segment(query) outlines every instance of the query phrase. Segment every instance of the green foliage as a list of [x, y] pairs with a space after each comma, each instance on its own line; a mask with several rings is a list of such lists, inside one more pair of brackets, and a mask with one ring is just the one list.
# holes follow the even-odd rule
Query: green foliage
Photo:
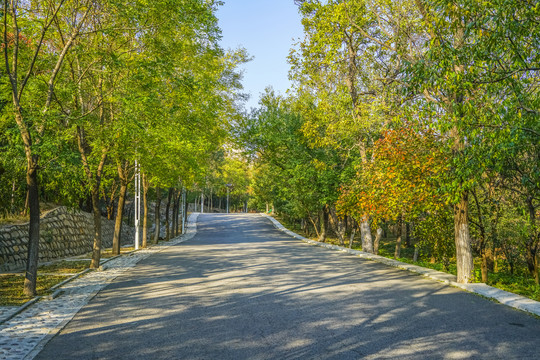
[[[540, 184], [539, 59], [540, 40], [538, 2], [505, 1], [479, 2], [468, 0], [399, 1], [373, 0], [361, 1], [301, 1], [300, 9], [305, 36], [290, 53], [291, 77], [294, 81], [295, 98], [287, 101], [301, 118], [301, 127], [297, 118], [281, 116], [295, 131], [299, 128], [303, 136], [291, 136], [286, 124], [267, 128], [259, 136], [271, 138], [266, 132], [279, 133], [279, 139], [255, 148], [264, 150], [257, 154], [257, 160], [264, 163], [254, 182], [269, 191], [260, 200], [285, 198], [286, 191], [295, 194], [295, 201], [316, 188], [319, 208], [336, 206], [342, 217], [370, 218], [373, 225], [403, 217], [414, 224], [414, 231], [423, 252], [448, 266], [455, 256], [453, 206], [459, 203], [460, 210], [469, 212], [463, 224], [470, 228], [470, 237], [464, 241], [471, 244], [476, 256], [503, 254], [505, 264], [513, 273], [528, 272], [538, 283]], [[268, 186], [268, 172], [289, 175], [284, 169], [295, 168], [311, 180], [306, 182], [278, 181], [276, 190]], [[328, 173], [330, 183], [340, 189], [338, 202], [334, 192], [323, 192], [310, 174], [322, 167], [340, 170]], [[304, 146], [319, 153], [334, 154], [334, 158], [304, 157], [294, 149]], [[297, 163], [293, 166], [280, 158], [285, 151], [292, 154]], [[289, 214], [299, 217], [310, 217], [310, 212], [294, 211], [290, 207]], [[286, 143], [286, 148], [272, 145]], [[462, 263], [457, 271], [465, 271]]]
[[[24, 13], [22, 3], [17, 14], [21, 32], [18, 61], [18, 73], [22, 80], [36, 50], [41, 47], [21, 98], [26, 123], [34, 140], [32, 150], [40, 159], [40, 179], [42, 200], [74, 206], [87, 197], [90, 189], [101, 180], [100, 186], [104, 196], [112, 192], [118, 176], [117, 165], [126, 162], [132, 165], [136, 158], [153, 186], [193, 186], [204, 181], [211, 157], [223, 147], [228, 135], [229, 123], [238, 119], [241, 84], [237, 66], [249, 59], [244, 50], [225, 52], [219, 47], [220, 31], [215, 13], [219, 2], [198, 0], [182, 1], [135, 1], [113, 0], [94, 4], [89, 8], [75, 2], [49, 3], [58, 7], [57, 19], [77, 16], [75, 22], [53, 21], [39, 44], [39, 35], [53, 7], [42, 6]], [[20, 134], [13, 118], [9, 80], [2, 75], [0, 86], [0, 194], [3, 213], [23, 211], [26, 189], [23, 185], [26, 162]], [[60, 66], [51, 90], [47, 85], [52, 70], [56, 65]], [[65, 47], [68, 34], [76, 34], [69, 48]], [[13, 54], [13, 40], [8, 48], [8, 58]], [[57, 62], [63, 49], [67, 50], [62, 62]], [[10, 38], [12, 29], [8, 20], [8, 28], [4, 29]], [[52, 100], [44, 109], [49, 94]], [[99, 170], [104, 158], [103, 170]]]
[[288, 100], [277, 96], [269, 90], [260, 100], [261, 108], [242, 124], [240, 137], [255, 159], [257, 176], [252, 186], [255, 198], [261, 203], [273, 203], [277, 211], [286, 213], [290, 216], [301, 217], [317, 213], [324, 205], [337, 199], [337, 193], [340, 176], [342, 169], [339, 158], [335, 150], [310, 145], [302, 129], [306, 122], [304, 116], [294, 110], [293, 105]]

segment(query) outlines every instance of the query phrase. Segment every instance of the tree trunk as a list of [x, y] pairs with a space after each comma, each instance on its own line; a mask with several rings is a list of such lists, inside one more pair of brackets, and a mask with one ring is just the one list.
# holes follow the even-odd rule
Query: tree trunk
[[319, 218], [320, 228], [318, 241], [323, 242], [327, 241], [326, 240], [327, 234], [327, 228], [328, 214], [325, 206], [324, 208], [319, 211]]
[[483, 283], [487, 283], [488, 281], [488, 258], [485, 249], [482, 252], [482, 256], [481, 271], [482, 281]]
[[30, 296], [32, 297], [36, 295], [37, 275], [37, 271], [39, 255], [40, 223], [40, 214], [39, 193], [37, 171], [37, 162], [38, 160], [36, 156], [31, 156], [32, 163], [29, 162], [27, 169], [27, 176], [26, 176], [28, 191], [28, 199], [30, 216], [29, 231], [29, 240], [27, 248], [27, 259], [24, 286], [23, 291], [26, 296]]
[[486, 248], [487, 239], [485, 226], [483, 218], [483, 213], [476, 192], [472, 190], [472, 194], [474, 198], [477, 209], [478, 215], [478, 219], [479, 239], [477, 251], [481, 254], [481, 274], [483, 283], [488, 283], [488, 260]]
[[115, 221], [115, 225], [112, 246], [112, 255], [119, 255], [120, 253], [121, 237], [121, 233], [123, 221], [123, 214], [125, 205], [125, 201], [128, 184], [121, 179], [121, 185], [120, 189], [117, 209], [117, 213]]
[[349, 248], [352, 249], [352, 247], [356, 233], [356, 227], [353, 221], [353, 226], [350, 237], [349, 242]]
[[177, 208], [176, 221], [176, 226], [175, 233], [177, 237], [180, 233], [180, 217], [181, 209], [182, 203], [181, 205], [182, 195], [182, 191], [180, 190], [178, 190], [177, 198], [176, 202]]
[[129, 181], [129, 165], [127, 161], [124, 161], [119, 164], [117, 168], [120, 181], [120, 188], [116, 219], [115, 220], [115, 226], [113, 238], [112, 251], [112, 255], [120, 255], [121, 239], [121, 234], [126, 195]]
[[362, 243], [362, 251], [370, 253], [374, 253], [373, 246], [373, 240], [371, 232], [371, 230], [369, 222], [369, 218], [366, 214], [361, 222], [360, 226]]
[[92, 184], [91, 195], [91, 203], [94, 220], [94, 234], [92, 258], [90, 268], [97, 269], [100, 265], [102, 239], [101, 214], [99, 200], [99, 194], [101, 179], [107, 157], [108, 149], [103, 148], [101, 152], [101, 158], [98, 167], [94, 173], [92, 172], [90, 164], [88, 160], [88, 156], [92, 150], [90, 146], [86, 143], [85, 131], [83, 127], [77, 126], [77, 135], [78, 149], [81, 155], [84, 170], [89, 184]]
[[[308, 217], [309, 219], [312, 224], [316, 234], [317, 238], [321, 237], [319, 231], [318, 226], [314, 219], [312, 217], [310, 212], [308, 215]], [[268, 207], [267, 209], [267, 214], [268, 212]]]
[[176, 189], [173, 190], [172, 203], [172, 217], [171, 215], [172, 220], [171, 229], [172, 237], [173, 239], [176, 235], [176, 215], [177, 211], [176, 204]]
[[187, 192], [186, 195], [186, 200], [184, 204], [183, 215], [184, 219], [184, 223], [187, 228], [188, 214], [188, 210], [189, 204], [187, 200]]
[[173, 195], [173, 200], [172, 223], [172, 238], [176, 237], [177, 233], [178, 212], [178, 205], [177, 200], [178, 198], [177, 191], [175, 188]]
[[101, 251], [102, 241], [102, 233], [101, 214], [99, 206], [99, 184], [94, 184], [94, 188], [92, 190], [92, 206], [93, 214], [94, 230], [93, 249], [91, 263], [90, 268], [95, 269], [99, 268], [100, 264]]
[[402, 238], [404, 234], [403, 227], [404, 223], [401, 216], [398, 220], [398, 236], [397, 236], [395, 249], [394, 258], [397, 259], [401, 257], [401, 250]]
[[374, 242], [373, 253], [376, 255], [378, 255], [380, 241], [382, 237], [384, 232], [382, 228], [380, 227], [378, 227], [376, 231], [376, 236]]
[[329, 217], [331, 220], [330, 222], [334, 228], [335, 233], [338, 237], [341, 246], [345, 246], [345, 228], [343, 224], [343, 220], [338, 218], [334, 206], [329, 206]]
[[468, 283], [472, 280], [473, 270], [473, 260], [468, 218], [468, 193], [464, 191], [459, 202], [459, 203], [454, 206], [454, 215], [455, 237], [456, 254], [457, 276], [457, 283]]
[[403, 236], [404, 244], [406, 248], [409, 248], [411, 244], [410, 237], [410, 225], [409, 223], [404, 221], [402, 232], [403, 232]]
[[142, 244], [142, 248], [146, 248], [147, 246], [147, 240], [148, 220], [148, 201], [147, 196], [149, 188], [149, 183], [147, 179], [147, 177], [145, 173], [142, 174], [143, 192], [143, 221]]
[[532, 196], [528, 196], [526, 200], [527, 205], [529, 212], [529, 218], [530, 230], [529, 239], [527, 243], [526, 258], [528, 269], [532, 277], [535, 279], [536, 285], [540, 285], [539, 271], [538, 264], [538, 257], [539, 237], [537, 233], [536, 217], [536, 213], [534, 205]]
[[161, 190], [159, 186], [156, 189], [156, 194], [155, 215], [155, 219], [154, 224], [155, 222], [154, 238], [153, 243], [157, 244], [159, 240], [160, 230], [160, 214], [161, 194]]
[[170, 239], [170, 209], [171, 201], [173, 193], [173, 188], [169, 188], [168, 193], [168, 195], [166, 207], [166, 241], [169, 241]]

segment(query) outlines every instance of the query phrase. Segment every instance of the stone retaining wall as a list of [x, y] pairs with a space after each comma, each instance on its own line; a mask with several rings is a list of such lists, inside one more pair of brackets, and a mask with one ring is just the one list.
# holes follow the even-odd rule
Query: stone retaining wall
[[[85, 212], [60, 207], [47, 213], [41, 217], [40, 228], [39, 262], [45, 262], [60, 258], [83, 254], [91, 251], [93, 246], [93, 215]], [[0, 227], [0, 271], [11, 271], [24, 269], [26, 265], [28, 236], [28, 223], [17, 225], [9, 225]], [[114, 221], [102, 218], [102, 248], [111, 247], [114, 231]], [[134, 240], [134, 228], [123, 224], [121, 239], [123, 244], [132, 244]]]

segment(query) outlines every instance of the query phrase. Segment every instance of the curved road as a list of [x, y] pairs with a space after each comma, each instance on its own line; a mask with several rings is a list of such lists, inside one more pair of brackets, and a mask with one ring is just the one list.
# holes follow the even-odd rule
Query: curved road
[[129, 275], [118, 278], [84, 307], [64, 329], [50, 341], [37, 358], [44, 359], [388, 359], [540, 359], [540, 320], [521, 312], [413, 274], [346, 254], [308, 245], [287, 236], [274, 228], [270, 221], [257, 215], [201, 214], [198, 219], [198, 233], [194, 238], [141, 261]]

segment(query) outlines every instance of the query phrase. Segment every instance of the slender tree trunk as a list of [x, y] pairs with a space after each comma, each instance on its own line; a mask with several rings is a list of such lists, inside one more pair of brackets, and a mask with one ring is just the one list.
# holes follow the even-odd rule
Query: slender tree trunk
[[187, 191], [186, 193], [186, 200], [184, 204], [183, 214], [184, 218], [185, 227], [187, 228], [188, 216], [188, 210], [189, 204], [187, 200]]
[[15, 214], [15, 196], [16, 186], [17, 182], [15, 178], [12, 183], [11, 203], [10, 210], [12, 214]]
[[353, 218], [352, 221], [351, 227], [352, 227], [350, 238], [349, 241], [349, 248], [352, 249], [353, 244], [356, 233], [357, 227]]
[[169, 188], [168, 193], [168, 195], [166, 207], [166, 241], [169, 241], [170, 239], [170, 209], [171, 201], [173, 193], [173, 188]]
[[116, 214], [114, 233], [113, 237], [112, 252], [113, 255], [119, 255], [120, 253], [121, 237], [121, 233], [123, 221], [123, 216], [125, 204], [125, 200], [127, 191], [127, 184], [122, 180], [120, 189], [117, 210], [117, 216]]
[[319, 211], [319, 220], [320, 228], [318, 241], [322, 242], [326, 242], [327, 232], [327, 222], [328, 216], [326, 206], [324, 208]]
[[400, 217], [398, 221], [398, 234], [397, 238], [396, 243], [394, 258], [397, 259], [401, 257], [401, 252], [402, 238], [404, 234], [404, 222], [401, 216]]
[[175, 234], [177, 237], [180, 233], [180, 214], [181, 206], [182, 192], [180, 188], [177, 193], [176, 206], [176, 223]]
[[[113, 255], [117, 255], [120, 254], [121, 240], [121, 234], [126, 195], [129, 181], [129, 163], [126, 161], [121, 162], [123, 163], [118, 164], [117, 170], [120, 181], [120, 189], [119, 196], [115, 226], [113, 238], [112, 251]], [[131, 208], [130, 211], [131, 214]]]
[[378, 255], [380, 241], [382, 237], [384, 232], [382, 228], [380, 227], [378, 227], [376, 231], [376, 235], [373, 246], [373, 254]]
[[159, 240], [160, 230], [160, 214], [161, 194], [161, 190], [159, 186], [156, 189], [156, 194], [155, 215], [155, 222], [154, 239], [153, 243], [157, 244]]
[[477, 249], [481, 256], [482, 261], [481, 262], [481, 270], [482, 282], [487, 283], [488, 281], [488, 259], [486, 245], [487, 241], [486, 234], [485, 224], [484, 224], [482, 208], [481, 207], [477, 196], [476, 191], [471, 191], [474, 198], [477, 209], [478, 215], [479, 240]]
[[108, 220], [112, 220], [114, 209], [114, 205], [115, 204], [111, 203], [107, 205], [106, 206], [107, 214], [107, 218]]
[[102, 238], [101, 215], [99, 200], [99, 194], [101, 179], [106, 160], [107, 159], [108, 149], [104, 148], [101, 153], [101, 158], [97, 170], [93, 174], [88, 159], [88, 155], [92, 150], [86, 141], [85, 132], [84, 128], [77, 126], [77, 136], [78, 148], [81, 155], [84, 170], [89, 184], [92, 184], [91, 193], [91, 204], [94, 221], [94, 234], [92, 258], [90, 267], [94, 269], [98, 268], [100, 265]]
[[93, 249], [91, 263], [90, 268], [95, 269], [99, 268], [100, 264], [101, 251], [102, 241], [102, 233], [101, 212], [99, 206], [99, 184], [94, 186], [91, 196], [92, 198], [92, 209], [93, 214], [94, 230]]
[[[309, 213], [308, 216], [309, 219], [312, 224], [316, 234], [317, 238], [321, 237], [320, 236], [320, 235], [317, 223], [316, 222], [311, 215], [311, 213]], [[268, 202], [267, 204], [267, 214], [268, 212]]]
[[32, 155], [32, 163], [28, 164], [26, 177], [28, 190], [29, 206], [30, 215], [29, 232], [29, 240], [27, 248], [27, 259], [24, 286], [23, 291], [26, 296], [36, 296], [37, 275], [37, 271], [39, 255], [40, 220], [39, 193], [37, 171], [37, 157]]
[[335, 233], [338, 237], [341, 246], [345, 246], [345, 234], [344, 229], [343, 220], [338, 219], [335, 208], [333, 206], [329, 206], [329, 218], [331, 219], [331, 223], [334, 228]]
[[172, 235], [173, 239], [177, 234], [176, 232], [177, 226], [177, 193], [176, 188], [173, 193], [172, 204], [173, 202], [172, 217]]
[[404, 221], [402, 232], [403, 234], [403, 238], [404, 244], [406, 248], [409, 248], [411, 244], [410, 237], [410, 233], [409, 228], [410, 224], [408, 222]]
[[[29, 200], [29, 192], [27, 189], [26, 195], [24, 208], [23, 213], [22, 211], [23, 216], [27, 216], [29, 211]], [[27, 185], [28, 187], [28, 182]]]
[[536, 213], [534, 205], [532, 196], [528, 196], [526, 200], [527, 205], [529, 212], [529, 220], [530, 230], [529, 239], [527, 243], [526, 258], [528, 269], [532, 277], [534, 278], [537, 285], [540, 285], [538, 259], [539, 237], [537, 229], [536, 218]]
[[143, 221], [142, 244], [142, 248], [146, 248], [147, 246], [147, 241], [148, 221], [148, 201], [147, 196], [149, 188], [149, 183], [147, 179], [147, 177], [145, 173], [142, 174], [143, 194]]
[[472, 280], [473, 272], [473, 260], [468, 218], [468, 193], [464, 192], [461, 197], [460, 201], [454, 206], [454, 215], [455, 237], [456, 252], [457, 274], [457, 283], [468, 283]]

